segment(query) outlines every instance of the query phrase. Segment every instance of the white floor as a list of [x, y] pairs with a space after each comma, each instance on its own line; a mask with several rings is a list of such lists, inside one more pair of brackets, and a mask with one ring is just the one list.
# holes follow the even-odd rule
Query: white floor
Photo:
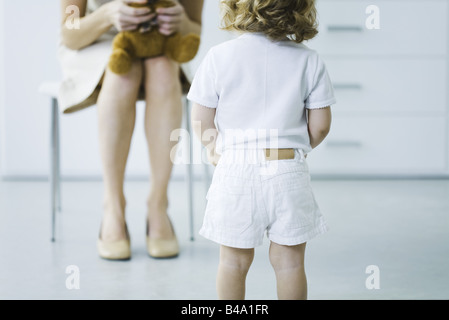
[[[148, 257], [145, 251], [145, 201], [149, 183], [128, 181], [126, 185], [128, 204], [128, 222], [132, 239], [133, 259], [127, 262], [108, 262], [97, 257], [95, 244], [100, 225], [102, 184], [98, 182], [63, 182], [63, 210], [58, 216], [57, 243], [50, 243], [49, 187], [46, 182], [0, 182], [0, 299], [190, 299], [197, 300], [216, 299], [215, 286], [215, 275], [218, 256], [218, 246], [198, 236], [195, 242], [189, 241], [186, 189], [184, 181], [173, 181], [170, 187], [171, 206], [170, 211], [181, 245], [182, 252], [176, 260], [155, 260]], [[449, 180], [359, 181], [313, 181], [313, 184], [317, 199], [330, 227], [330, 231], [308, 243], [306, 257], [310, 299], [449, 299]], [[267, 242], [256, 251], [256, 258], [248, 276], [247, 287], [247, 299], [276, 299], [274, 277], [267, 258]], [[199, 229], [205, 202], [205, 185], [198, 182], [195, 189], [195, 230]], [[367, 289], [365, 282], [370, 275], [366, 273], [366, 267], [375, 264], [379, 269], [380, 289]], [[74, 273], [65, 273], [68, 266], [79, 267], [79, 289], [68, 290], [66, 280], [73, 280]]]

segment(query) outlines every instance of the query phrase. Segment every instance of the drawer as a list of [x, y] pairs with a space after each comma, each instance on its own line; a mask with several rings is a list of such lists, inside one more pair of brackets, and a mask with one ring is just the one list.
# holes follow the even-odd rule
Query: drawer
[[317, 5], [320, 28], [320, 34], [314, 39], [306, 44], [322, 54], [348, 55], [423, 55], [427, 54], [444, 55], [447, 51], [448, 5], [447, 1], [430, 0], [426, 1], [393, 1], [379, 0], [374, 3], [379, 9], [380, 19], [380, 29], [369, 30], [366, 26], [366, 20], [370, 15], [366, 13], [367, 6], [374, 4], [372, 1], [359, 1], [319, 0]]
[[447, 173], [447, 132], [446, 119], [442, 117], [421, 116], [423, 117], [391, 117], [387, 118], [377, 117], [367, 118], [363, 117], [334, 117], [331, 132], [322, 145], [318, 146], [308, 157], [308, 162], [312, 174], [338, 174], [397, 175], [436, 174]]
[[431, 112], [438, 115], [444, 115], [447, 107], [447, 89], [448, 85], [446, 77], [447, 63], [444, 59], [362, 59], [324, 58], [325, 62], [332, 80], [338, 102], [335, 107], [335, 111], [363, 114], [370, 114], [378, 112], [391, 114], [400, 113], [410, 115], [410, 112]]

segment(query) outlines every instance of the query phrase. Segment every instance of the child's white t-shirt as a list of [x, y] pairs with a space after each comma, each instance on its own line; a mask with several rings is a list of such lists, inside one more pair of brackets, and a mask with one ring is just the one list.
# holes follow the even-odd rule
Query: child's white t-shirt
[[306, 109], [324, 108], [336, 103], [332, 84], [324, 64], [316, 52], [303, 44], [297, 44], [291, 41], [274, 42], [261, 33], [246, 33], [236, 39], [225, 42], [212, 48], [202, 62], [195, 75], [189, 94], [188, 99], [203, 106], [216, 109], [215, 123], [219, 132], [217, 143], [217, 152], [221, 154], [224, 150], [236, 148], [298, 148], [307, 153], [311, 151], [310, 141], [307, 126]]

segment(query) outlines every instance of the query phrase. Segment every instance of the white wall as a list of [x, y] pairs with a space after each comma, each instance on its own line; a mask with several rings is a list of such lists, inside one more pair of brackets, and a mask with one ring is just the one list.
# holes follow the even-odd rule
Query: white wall
[[[0, 1], [0, 177], [9, 178], [32, 178], [47, 177], [49, 170], [49, 131], [50, 103], [49, 98], [41, 95], [37, 92], [40, 82], [60, 80], [60, 73], [57, 57], [58, 33], [60, 18], [59, 1], [36, 1], [32, 0], [14, 1]], [[75, 177], [101, 177], [101, 166], [98, 152], [96, 108], [92, 108], [72, 115], [61, 115], [62, 172], [64, 176]], [[219, 19], [218, 0], [205, 0], [203, 41], [199, 55], [191, 65], [195, 68], [209, 48], [213, 45], [228, 39], [232, 36], [218, 29]], [[143, 111], [144, 107], [141, 103], [138, 107], [138, 117], [127, 172], [128, 176], [147, 176], [149, 171], [147, 151], [143, 130]], [[439, 168], [448, 164], [447, 157], [429, 155], [437, 163]], [[382, 1], [385, 14], [384, 18], [391, 17], [392, 11], [384, 6], [390, 1]], [[174, 175], [183, 175], [184, 167], [176, 165]], [[431, 2], [439, 7], [443, 4], [443, 0]], [[330, 10], [330, 16], [323, 21], [332, 20], [334, 10]], [[360, 1], [341, 1], [349, 5]], [[335, 111], [336, 117], [342, 108], [341, 104]], [[364, 10], [360, 10], [361, 17], [365, 17]], [[398, 25], [392, 17], [392, 26]], [[337, 15], [337, 19], [350, 19]], [[399, 3], [407, 1], [395, 1], [397, 8]], [[319, 1], [330, 4], [335, 1]], [[319, 172], [319, 168], [313, 168], [315, 172]], [[447, 150], [443, 147], [434, 150]], [[333, 172], [342, 172], [333, 168]], [[443, 130], [438, 130], [440, 137]], [[328, 66], [332, 69], [331, 60]], [[328, 48], [330, 42], [325, 41]], [[342, 157], [347, 158], [346, 152]], [[427, 55], [426, 59], [433, 58]], [[330, 157], [321, 157], [325, 160]], [[320, 10], [323, 17], [324, 11]]]
[[2, 168], [2, 176], [31, 176], [47, 174], [48, 170], [48, 141], [49, 111], [47, 99], [37, 94], [37, 88], [42, 81], [48, 79], [57, 79], [59, 75], [59, 70], [56, 63], [57, 31], [59, 11], [55, 1], [2, 1], [4, 13], [3, 25], [4, 29], [2, 33], [4, 42], [2, 49], [5, 63], [4, 68], [4, 108], [3, 113], [4, 121], [2, 151], [3, 157]]
[[[3, 129], [0, 133], [4, 138], [0, 146], [0, 153], [3, 157], [0, 169], [1, 176], [5, 178], [34, 178], [47, 176], [49, 169], [49, 132], [50, 102], [48, 98], [39, 94], [36, 90], [43, 81], [56, 81], [60, 79], [60, 73], [57, 57], [58, 29], [60, 18], [59, 1], [43, 1], [26, 0], [22, 1], [0, 1], [0, 15], [3, 4], [5, 16], [1, 21], [6, 29], [0, 28], [0, 42], [4, 38], [4, 45], [0, 47], [0, 62], [3, 55], [6, 61], [4, 73], [0, 74], [0, 94], [3, 87], [5, 91], [4, 99], [5, 107], [0, 112], [4, 119]], [[61, 130], [62, 174], [71, 177], [98, 177], [102, 174], [98, 152], [96, 108], [89, 109], [72, 115], [61, 115]], [[229, 38], [228, 34], [218, 30], [218, 0], [205, 0], [203, 40], [199, 55], [192, 65], [194, 69], [211, 46]], [[148, 174], [148, 161], [147, 150], [143, 132], [143, 105], [139, 103], [137, 123], [127, 170], [127, 175], [140, 176]], [[8, 80], [2, 85], [1, 78], [2, 74]], [[182, 173], [179, 168], [175, 168], [174, 174]], [[19, 11], [22, 19], [16, 19]], [[0, 109], [2, 104], [0, 99]]]
[[4, 145], [3, 141], [4, 137], [4, 95], [5, 97], [4, 88], [4, 24], [3, 5], [4, 1], [0, 1], [0, 173], [2, 172], [3, 164], [3, 155], [4, 155], [2, 146]]

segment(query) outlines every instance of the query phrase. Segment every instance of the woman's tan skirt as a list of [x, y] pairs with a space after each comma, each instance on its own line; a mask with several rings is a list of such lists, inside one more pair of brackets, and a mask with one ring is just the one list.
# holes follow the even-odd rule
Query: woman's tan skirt
[[[62, 45], [59, 48], [58, 55], [62, 71], [63, 77], [58, 97], [58, 102], [63, 113], [68, 114], [87, 108], [96, 104], [101, 88], [101, 82], [108, 64], [109, 58], [112, 52], [112, 36], [98, 41], [91, 45], [80, 50], [72, 50]], [[188, 64], [181, 65], [181, 81], [184, 94], [188, 91], [192, 78]], [[144, 93], [142, 89], [139, 95], [139, 100], [144, 100]]]

